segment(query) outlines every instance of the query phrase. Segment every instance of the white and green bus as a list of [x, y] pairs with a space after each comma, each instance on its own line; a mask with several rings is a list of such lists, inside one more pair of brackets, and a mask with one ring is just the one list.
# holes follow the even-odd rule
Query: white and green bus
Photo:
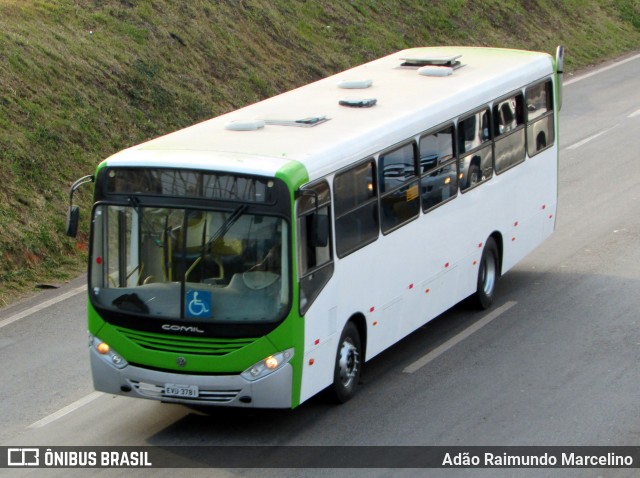
[[[554, 58], [544, 53], [488, 48], [440, 47], [408, 49], [118, 153], [101, 162], [95, 174], [73, 184], [70, 196], [82, 182], [95, 182], [90, 238], [88, 328], [90, 336], [90, 359], [95, 389], [108, 393], [194, 405], [281, 408], [295, 407], [326, 388], [341, 402], [350, 399], [356, 390], [363, 364], [463, 299], [472, 296], [483, 309], [492, 306], [496, 280], [551, 234], [555, 227], [558, 175], [558, 121], [562, 76], [562, 47]], [[73, 236], [77, 227], [77, 206], [71, 206], [67, 233]]]

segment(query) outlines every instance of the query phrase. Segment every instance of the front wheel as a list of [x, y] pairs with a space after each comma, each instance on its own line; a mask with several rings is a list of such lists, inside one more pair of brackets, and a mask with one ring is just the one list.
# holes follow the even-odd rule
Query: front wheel
[[482, 253], [478, 274], [477, 285], [477, 289], [474, 297], [477, 305], [483, 309], [488, 309], [493, 304], [497, 280], [499, 276], [499, 255], [498, 248], [494, 239], [490, 237], [486, 243]]
[[334, 371], [333, 390], [335, 397], [339, 403], [343, 403], [349, 400], [354, 396], [360, 376], [362, 355], [360, 335], [357, 328], [353, 322], [348, 322], [343, 331], [338, 346]]

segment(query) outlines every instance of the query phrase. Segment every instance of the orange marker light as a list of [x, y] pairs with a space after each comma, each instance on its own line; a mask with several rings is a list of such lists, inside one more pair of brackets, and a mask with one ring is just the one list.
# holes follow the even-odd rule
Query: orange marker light
[[110, 348], [107, 343], [101, 342], [96, 346], [96, 350], [101, 354], [105, 355], [109, 353]]
[[268, 369], [272, 370], [276, 368], [279, 364], [278, 359], [273, 356], [271, 356], [266, 359], [265, 360], [265, 365]]

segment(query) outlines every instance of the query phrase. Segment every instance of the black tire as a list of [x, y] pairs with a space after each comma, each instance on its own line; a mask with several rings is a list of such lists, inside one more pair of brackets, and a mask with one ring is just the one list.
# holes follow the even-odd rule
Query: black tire
[[497, 281], [500, 275], [500, 268], [499, 253], [497, 245], [493, 238], [489, 238], [486, 243], [482, 253], [478, 274], [477, 285], [477, 289], [474, 297], [476, 305], [482, 309], [487, 309], [491, 307], [494, 301], [495, 289]]
[[334, 377], [332, 390], [335, 398], [339, 403], [344, 403], [351, 399], [355, 394], [357, 386], [359, 382], [362, 362], [362, 355], [360, 335], [357, 328], [353, 322], [348, 322], [345, 327], [341, 335], [337, 350], [334, 371]]

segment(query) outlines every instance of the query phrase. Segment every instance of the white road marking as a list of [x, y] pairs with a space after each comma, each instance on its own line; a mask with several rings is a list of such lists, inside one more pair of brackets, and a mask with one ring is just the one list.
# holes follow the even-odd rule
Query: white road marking
[[27, 428], [34, 429], [41, 428], [67, 415], [89, 403], [103, 395], [103, 393], [96, 391], [82, 398], [38, 421], [28, 426]]
[[627, 117], [629, 118], [633, 118], [637, 116], [640, 116], [640, 110], [638, 110], [634, 112]]
[[591, 77], [616, 67], [635, 60], [640, 59], [640, 54], [638, 54], [620, 61], [598, 69], [591, 72], [572, 79], [563, 82], [564, 87]]
[[609, 131], [614, 128], [609, 128], [591, 136], [584, 139], [565, 148], [567, 150], [572, 150], [576, 149], [601, 136], [609, 132]]
[[403, 373], [412, 374], [429, 363], [482, 328], [517, 304], [515, 301], [510, 301], [497, 308], [457, 335], [422, 357], [404, 369]]
[[0, 321], [0, 328], [10, 324], [44, 309], [74, 296], [87, 290], [87, 284], [82, 286], [61, 295], [37, 305]]

